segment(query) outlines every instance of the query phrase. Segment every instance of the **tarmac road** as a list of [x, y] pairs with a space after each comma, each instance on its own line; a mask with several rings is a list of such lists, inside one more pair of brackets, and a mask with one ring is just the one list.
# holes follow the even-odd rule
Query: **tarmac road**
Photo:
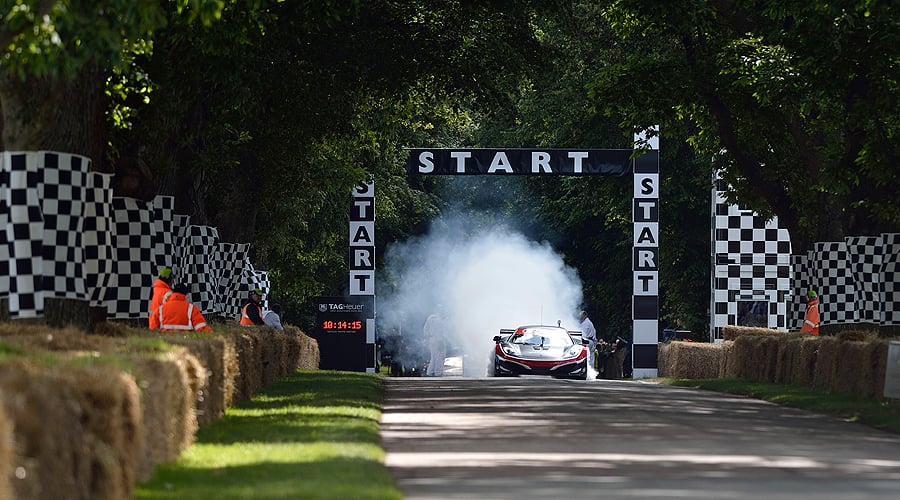
[[576, 381], [534, 377], [510, 378], [442, 378], [387, 378], [381, 433], [386, 454], [386, 463], [407, 499], [565, 499], [570, 498], [641, 499], [900, 499], [900, 436], [861, 425], [747, 398], [646, 382], [598, 380]]

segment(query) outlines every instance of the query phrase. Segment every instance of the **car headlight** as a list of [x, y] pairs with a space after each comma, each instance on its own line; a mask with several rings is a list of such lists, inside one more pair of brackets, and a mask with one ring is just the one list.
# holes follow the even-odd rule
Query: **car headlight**
[[580, 354], [582, 350], [582, 346], [577, 345], [573, 345], [568, 349], [566, 353], [566, 357], [576, 357]]
[[505, 354], [515, 356], [520, 356], [520, 352], [518, 346], [513, 344], [502, 344], [501, 348]]

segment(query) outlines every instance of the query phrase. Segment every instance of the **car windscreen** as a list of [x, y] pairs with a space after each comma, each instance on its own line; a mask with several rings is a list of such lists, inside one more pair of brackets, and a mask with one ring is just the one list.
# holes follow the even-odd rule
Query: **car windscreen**
[[514, 334], [509, 340], [510, 343], [526, 345], [540, 345], [552, 347], [565, 347], [570, 346], [574, 343], [566, 331], [562, 330], [526, 330], [521, 333]]

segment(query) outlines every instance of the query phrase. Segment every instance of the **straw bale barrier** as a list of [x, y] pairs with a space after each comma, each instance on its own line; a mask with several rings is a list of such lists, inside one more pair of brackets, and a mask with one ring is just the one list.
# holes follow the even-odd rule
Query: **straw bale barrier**
[[[0, 404], [0, 498], [14, 498], [14, 491], [11, 481], [14, 477], [15, 472], [14, 433], [13, 421], [8, 417], [4, 409], [4, 405]], [[0, 392], [0, 402], [4, 396]]]
[[141, 427], [134, 432], [141, 440], [138, 446], [138, 461], [135, 467], [138, 480], [148, 480], [157, 465], [175, 460], [192, 442], [198, 426], [194, 405], [206, 383], [206, 371], [200, 363], [186, 348], [168, 344], [157, 338], [143, 336], [117, 337], [90, 335], [75, 329], [48, 330], [39, 326], [7, 326], [0, 326], [0, 336], [3, 342], [29, 352], [41, 350], [55, 351], [73, 356], [92, 356], [96, 353], [115, 354], [125, 364], [120, 368], [134, 376], [141, 391]]
[[781, 331], [768, 328], [758, 327], [739, 326], [731, 325], [727, 325], [723, 327], [722, 332], [723, 340], [728, 341], [732, 341], [743, 335], [780, 335], [786, 333]]
[[722, 344], [716, 343], [707, 343], [674, 341], [660, 345], [658, 369], [660, 376], [689, 379], [717, 378], [721, 376], [723, 353], [724, 348]]
[[828, 390], [828, 388], [836, 386], [837, 369], [837, 365], [841, 356], [841, 343], [836, 337], [824, 336], [819, 338], [818, 345], [817, 361], [812, 382], [812, 386], [818, 388]]
[[[869, 330], [844, 330], [833, 336], [817, 336], [796, 332], [786, 332], [763, 328], [726, 326], [723, 330], [724, 341], [715, 345], [721, 345], [720, 376], [727, 378], [741, 378], [757, 381], [813, 387], [832, 392], [879, 400], [883, 399], [887, 356], [890, 340]], [[672, 343], [659, 348], [659, 375], [680, 378], [700, 378], [693, 370], [700, 370], [696, 365], [705, 357], [708, 353], [687, 346], [691, 343]]]
[[721, 342], [722, 346], [723, 356], [720, 373], [723, 378], [738, 378], [739, 367], [737, 361], [737, 357], [734, 352], [735, 348], [735, 342], [730, 340]]
[[233, 403], [234, 387], [234, 382], [237, 375], [238, 365], [236, 351], [228, 338], [220, 335], [198, 332], [181, 333], [177, 332], [153, 332], [149, 335], [155, 335], [162, 340], [170, 344], [182, 346], [198, 359], [204, 370], [207, 382], [201, 393], [195, 402], [195, 411], [199, 425], [206, 425], [223, 416], [226, 409]]
[[0, 324], [0, 498], [38, 499], [43, 498], [98, 499], [131, 498], [135, 482], [149, 479], [157, 465], [175, 460], [192, 442], [198, 427], [223, 415], [226, 408], [242, 398], [249, 399], [264, 387], [298, 369], [319, 369], [318, 344], [296, 327], [286, 325], [283, 332], [267, 327], [244, 327], [236, 325], [214, 325], [215, 334], [153, 332], [130, 323], [100, 323], [90, 335], [76, 328], [54, 329], [38, 324], [14, 322]]
[[235, 402], [247, 401], [262, 388], [260, 371], [261, 367], [254, 360], [258, 358], [259, 342], [258, 338], [250, 334], [251, 328], [243, 328], [239, 330], [227, 331], [222, 334], [230, 337], [236, 350], [239, 354], [238, 359], [238, 372], [235, 382]]
[[[299, 369], [304, 370], [317, 370], [320, 365], [320, 353], [317, 341], [300, 330], [297, 329], [299, 340], [300, 338], [300, 356], [298, 366]], [[289, 327], [293, 328], [297, 327]]]
[[140, 390], [134, 378], [106, 358], [97, 357], [86, 360], [48, 352], [38, 356], [6, 356], [0, 363], [0, 405], [13, 424], [16, 451], [12, 498], [122, 499], [132, 497], [136, 478], [135, 469], [141, 438]]

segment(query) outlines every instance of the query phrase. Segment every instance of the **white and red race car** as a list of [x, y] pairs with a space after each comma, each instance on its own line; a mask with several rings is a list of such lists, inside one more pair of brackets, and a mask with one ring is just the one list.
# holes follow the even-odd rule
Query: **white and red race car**
[[580, 339], [580, 332], [571, 332], [562, 327], [532, 325], [519, 327], [515, 329], [500, 329], [500, 335], [494, 337], [495, 346], [492, 358], [491, 371], [493, 376], [536, 375], [546, 375], [563, 378], [573, 378], [583, 380], [587, 378], [587, 346], [573, 339]]

